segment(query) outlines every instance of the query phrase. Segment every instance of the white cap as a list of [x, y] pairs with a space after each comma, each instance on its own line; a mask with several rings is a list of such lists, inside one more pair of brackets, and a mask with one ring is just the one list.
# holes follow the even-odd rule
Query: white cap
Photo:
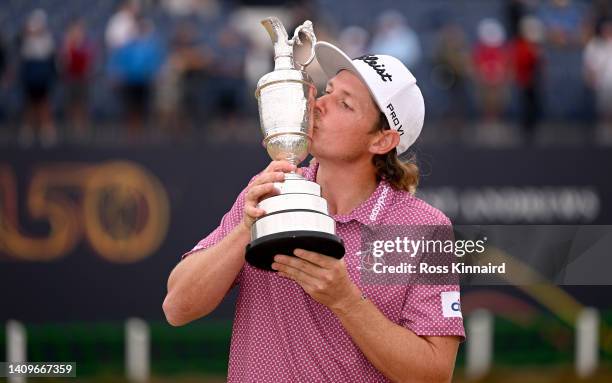
[[365, 83], [378, 107], [386, 116], [390, 127], [400, 132], [400, 142], [396, 149], [398, 155], [406, 151], [417, 139], [422, 129], [425, 111], [424, 100], [415, 78], [405, 65], [401, 61], [394, 57], [386, 55], [366, 55], [352, 60], [336, 46], [326, 42], [317, 42], [314, 47], [317, 60], [325, 73], [330, 78], [334, 77], [340, 71], [345, 69], [355, 73]]

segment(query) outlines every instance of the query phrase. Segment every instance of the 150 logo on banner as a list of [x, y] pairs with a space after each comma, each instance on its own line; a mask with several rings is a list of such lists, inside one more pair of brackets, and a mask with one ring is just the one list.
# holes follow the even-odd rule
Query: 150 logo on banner
[[30, 178], [25, 197], [25, 207], [32, 222], [43, 222], [49, 227], [45, 235], [26, 234], [19, 222], [17, 182], [13, 171], [8, 165], [0, 164], [0, 252], [19, 259], [34, 261], [51, 261], [65, 256], [75, 249], [81, 239], [85, 238], [95, 252], [111, 262], [126, 263], [138, 261], [152, 254], [164, 240], [168, 229], [170, 208], [167, 195], [163, 186], [157, 177], [136, 163], [123, 161], [115, 161], [95, 165], [78, 163], [65, 163], [51, 164], [38, 167]]

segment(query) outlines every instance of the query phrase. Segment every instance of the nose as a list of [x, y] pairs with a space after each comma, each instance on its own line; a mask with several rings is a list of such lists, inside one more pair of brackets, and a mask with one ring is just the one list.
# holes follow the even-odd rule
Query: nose
[[327, 94], [323, 94], [315, 100], [315, 108], [319, 114], [324, 115], [326, 110], [328, 96]]

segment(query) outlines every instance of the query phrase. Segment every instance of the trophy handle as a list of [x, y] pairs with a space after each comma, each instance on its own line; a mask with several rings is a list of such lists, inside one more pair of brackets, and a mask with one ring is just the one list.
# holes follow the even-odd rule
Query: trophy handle
[[311, 53], [307, 60], [303, 63], [298, 62], [300, 69], [303, 69], [310, 64], [313, 60], [315, 56], [315, 52], [314, 47], [317, 41], [313, 28], [313, 24], [310, 20], [306, 20], [303, 24], [299, 26], [295, 29], [294, 34], [291, 40], [292, 45], [303, 45], [302, 41], [299, 36], [300, 32], [304, 34], [308, 39], [311, 43]]

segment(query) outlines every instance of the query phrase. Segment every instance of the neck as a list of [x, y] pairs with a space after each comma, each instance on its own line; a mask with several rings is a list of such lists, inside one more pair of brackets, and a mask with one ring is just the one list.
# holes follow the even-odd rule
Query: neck
[[322, 193], [322, 197], [326, 199], [328, 204], [330, 214], [338, 215], [345, 215], [350, 213], [363, 202], [373, 193], [377, 186], [375, 169], [370, 160], [356, 161], [349, 163], [333, 163], [325, 161], [320, 161], [316, 177], [316, 182], [321, 185]]

